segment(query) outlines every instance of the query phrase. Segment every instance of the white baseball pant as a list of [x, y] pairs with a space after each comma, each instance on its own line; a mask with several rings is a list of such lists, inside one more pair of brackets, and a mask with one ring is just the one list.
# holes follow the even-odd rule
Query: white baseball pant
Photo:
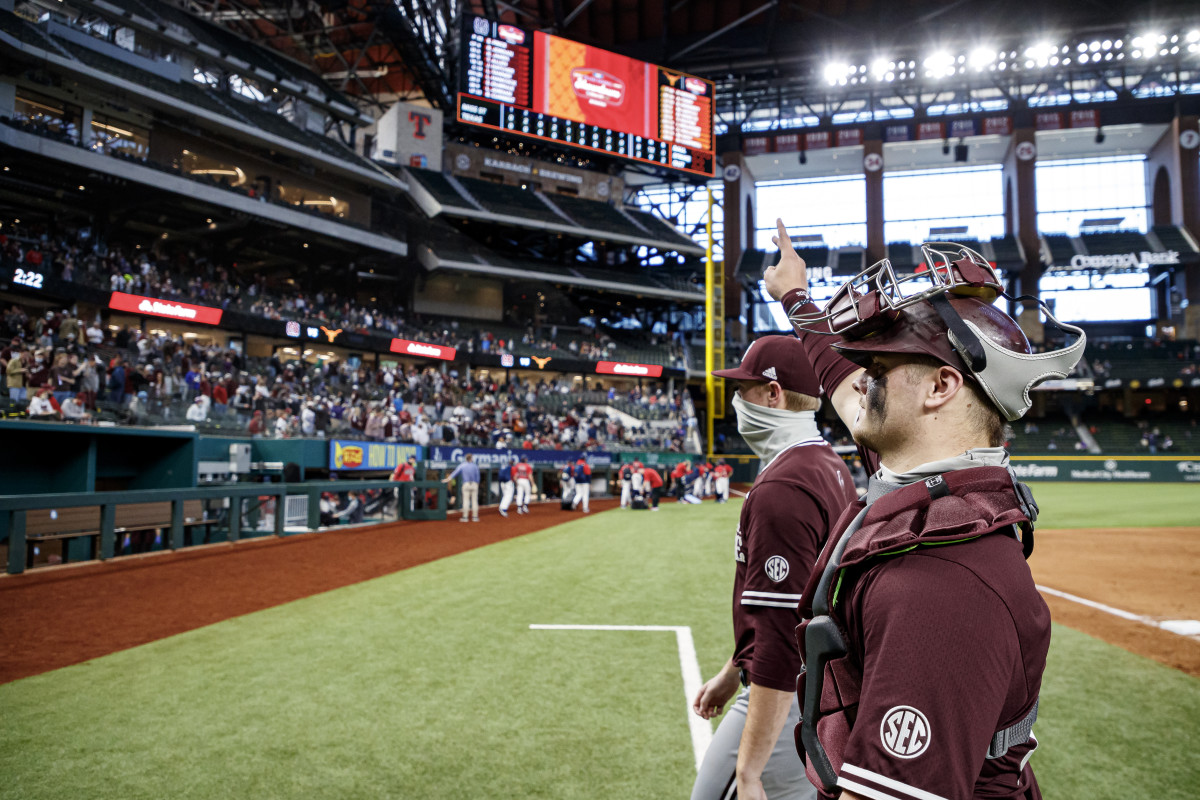
[[585, 481], [575, 483], [575, 496], [571, 506], [574, 508], [582, 502], [583, 509], [584, 513], [589, 513], [590, 482]]

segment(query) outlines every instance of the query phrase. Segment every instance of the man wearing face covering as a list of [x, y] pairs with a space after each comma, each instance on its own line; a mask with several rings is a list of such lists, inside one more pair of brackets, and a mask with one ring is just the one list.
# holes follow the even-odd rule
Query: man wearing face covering
[[744, 501], [736, 536], [733, 605], [735, 651], [720, 673], [704, 685], [694, 700], [693, 711], [708, 720], [720, 713], [739, 688], [744, 688], [716, 732], [694, 784], [691, 800], [724, 800], [735, 795], [740, 800], [798, 800], [816, 797], [789, 735], [780, 736], [785, 727], [790, 732], [800, 720], [794, 687], [802, 667], [794, 632], [801, 619], [798, 612], [805, 581], [842, 510], [857, 498], [852, 479], [842, 460], [821, 437], [815, 417], [822, 388], [802, 344], [792, 336], [766, 336], [751, 343], [739, 367], [713, 373], [737, 382], [733, 400], [740, 435], [761, 459], [760, 473]]

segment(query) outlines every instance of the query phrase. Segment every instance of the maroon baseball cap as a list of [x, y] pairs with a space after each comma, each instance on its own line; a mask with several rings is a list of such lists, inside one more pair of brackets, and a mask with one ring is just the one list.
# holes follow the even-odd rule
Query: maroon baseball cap
[[777, 381], [784, 389], [816, 397], [821, 394], [820, 382], [801, 341], [794, 336], [780, 335], [770, 335], [755, 340], [748, 347], [738, 368], [713, 371], [714, 376], [735, 380], [757, 381], [762, 382]]

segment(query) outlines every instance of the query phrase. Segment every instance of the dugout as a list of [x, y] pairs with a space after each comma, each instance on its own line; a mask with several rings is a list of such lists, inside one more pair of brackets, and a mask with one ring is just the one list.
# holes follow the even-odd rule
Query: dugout
[[0, 461], [0, 478], [7, 494], [32, 494], [190, 488], [196, 485], [199, 435], [191, 431], [74, 425], [42, 422], [2, 421], [0, 425], [0, 451], [6, 454]]

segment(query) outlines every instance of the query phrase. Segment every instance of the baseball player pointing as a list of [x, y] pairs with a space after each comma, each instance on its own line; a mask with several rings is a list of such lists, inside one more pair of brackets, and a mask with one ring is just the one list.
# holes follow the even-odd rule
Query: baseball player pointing
[[694, 712], [707, 719], [717, 716], [742, 685], [746, 687], [721, 723], [702, 764], [691, 795], [692, 800], [725, 800], [735, 786], [740, 800], [769, 797], [773, 800], [795, 800], [815, 797], [789, 735], [780, 736], [800, 721], [795, 687], [801, 664], [794, 637], [803, 585], [834, 521], [855, 497], [851, 476], [841, 460], [821, 437], [815, 420], [820, 385], [800, 342], [791, 336], [767, 336], [752, 343], [738, 368], [713, 373], [738, 382], [734, 402], [740, 434], [761, 459], [760, 472], [743, 505], [735, 542], [735, 578], [733, 599], [734, 653], [719, 674], [704, 685], [693, 702]]
[[764, 275], [769, 293], [781, 300], [821, 381], [874, 471], [865, 498], [844, 511], [806, 583], [800, 612], [807, 620], [797, 634], [807, 667], [802, 682], [803, 723], [796, 733], [807, 755], [809, 776], [824, 798], [891, 800], [998, 797], [1037, 800], [1041, 797], [1029, 760], [1038, 744], [1032, 733], [1050, 636], [1050, 616], [1027, 567], [1037, 512], [1031, 493], [1010, 472], [1004, 442], [1006, 422], [1018, 420], [1030, 407], [1029, 392], [1039, 381], [1068, 374], [1082, 355], [1085, 339], [1081, 329], [1060, 323], [1046, 310], [1047, 322], [1074, 340], [1061, 349], [1035, 354], [1016, 322], [992, 304], [1002, 289], [1001, 279], [982, 256], [961, 244], [924, 244], [925, 271], [900, 276], [885, 258], [846, 283], [822, 310], [808, 300], [806, 268], [779, 221], [780, 262]]

